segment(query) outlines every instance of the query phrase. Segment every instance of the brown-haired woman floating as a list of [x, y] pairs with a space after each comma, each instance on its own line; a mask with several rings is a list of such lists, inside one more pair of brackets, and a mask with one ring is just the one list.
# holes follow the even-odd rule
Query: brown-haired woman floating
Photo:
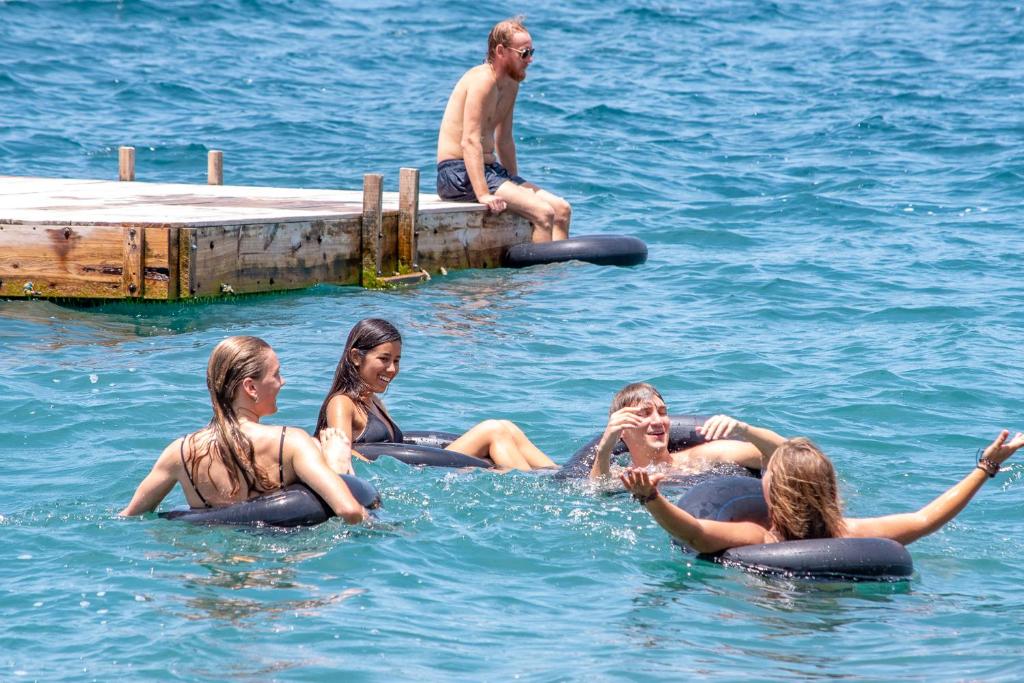
[[[768, 527], [754, 522], [723, 522], [696, 518], [665, 499], [656, 488], [665, 475], [632, 468], [620, 476], [624, 485], [666, 531], [701, 553], [713, 553], [738, 546], [817, 538], [876, 537], [892, 539], [905, 545], [938, 530], [960, 512], [988, 479], [994, 477], [1003, 462], [1024, 444], [1024, 434], [1019, 432], [1008, 442], [1009, 431], [1003, 430], [984, 451], [975, 468], [961, 481], [916, 512], [860, 519], [844, 517], [839, 499], [835, 471], [830, 460], [811, 442], [804, 438], [759, 442], [767, 459], [762, 484], [769, 513]], [[756, 428], [721, 414], [705, 422], [704, 435], [710, 439], [724, 438], [734, 434], [745, 435]]]

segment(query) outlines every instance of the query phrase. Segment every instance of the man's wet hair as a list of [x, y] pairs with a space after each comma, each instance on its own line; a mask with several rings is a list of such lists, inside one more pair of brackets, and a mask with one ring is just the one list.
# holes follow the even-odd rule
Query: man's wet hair
[[485, 61], [489, 63], [493, 62], [497, 45], [509, 47], [512, 37], [519, 32], [529, 33], [523, 22], [526, 16], [520, 15], [514, 17], [504, 20], [496, 24], [491, 30], [488, 40], [488, 49]]
[[614, 397], [609, 411], [609, 415], [625, 407], [637, 406], [652, 401], [656, 398], [664, 402], [664, 399], [655, 387], [648, 383], [642, 382], [638, 382], [629, 384], [618, 392]]

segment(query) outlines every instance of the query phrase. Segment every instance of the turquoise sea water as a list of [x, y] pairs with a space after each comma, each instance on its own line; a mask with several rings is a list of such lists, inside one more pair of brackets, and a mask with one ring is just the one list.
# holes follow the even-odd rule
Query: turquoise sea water
[[[275, 421], [311, 428], [349, 326], [371, 314], [395, 321], [406, 335], [402, 372], [386, 400], [405, 428], [461, 430], [488, 416], [511, 418], [560, 463], [601, 427], [611, 394], [629, 380], [659, 385], [675, 413], [726, 412], [818, 441], [837, 463], [849, 512], [864, 516], [916, 508], [962, 476], [1000, 427], [1023, 429], [1024, 185], [1024, 12], [1017, 2], [579, 2], [554, 8], [541, 4], [114, 1], [0, 2], [0, 174], [114, 178], [117, 145], [136, 145], [139, 180], [204, 182], [206, 149], [225, 149], [227, 183], [358, 188], [363, 172], [383, 172], [394, 190], [399, 166], [419, 166], [430, 192], [436, 129], [450, 86], [483, 55], [487, 29], [501, 17], [525, 11], [538, 52], [520, 97], [515, 123], [521, 172], [574, 202], [574, 232], [631, 233], [650, 244], [650, 262], [631, 270], [569, 265], [452, 274], [406, 292], [378, 293], [329, 286], [226, 303], [69, 308], [38, 301], [0, 304], [0, 680], [858, 680], [1020, 680], [1024, 657], [1019, 635], [1024, 622], [1024, 464], [1012, 464], [952, 525], [912, 546], [914, 580], [896, 585], [825, 586], [759, 577], [690, 560], [630, 501], [534, 476], [413, 469], [393, 461], [359, 468], [386, 500], [380, 525], [353, 531], [336, 522], [291, 533], [252, 533], [115, 517], [164, 444], [210, 417], [202, 373], [211, 348], [228, 334], [260, 334], [278, 349], [286, 382]], [[183, 504], [176, 490], [164, 507]]]

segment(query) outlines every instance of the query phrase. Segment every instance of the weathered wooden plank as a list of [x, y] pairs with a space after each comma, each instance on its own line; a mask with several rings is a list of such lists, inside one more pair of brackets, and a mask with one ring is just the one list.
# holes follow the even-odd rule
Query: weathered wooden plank
[[[362, 190], [338, 190], [111, 181], [74, 179], [31, 178], [0, 176], [0, 222], [83, 224], [138, 224], [157, 225], [176, 224], [192, 227], [279, 221], [328, 220], [362, 214]], [[480, 213], [486, 210], [479, 204], [443, 202], [435, 194], [420, 194], [419, 213]], [[385, 192], [383, 198], [383, 212], [397, 211], [399, 207], [398, 192]]]
[[119, 181], [135, 181], [135, 148], [123, 146], [119, 148]]
[[[179, 241], [181, 229], [177, 227], [166, 228], [167, 235], [165, 240], [147, 240], [147, 245], [164, 243], [167, 247], [166, 259], [167, 273], [166, 290], [162, 298], [168, 300], [178, 300], [180, 290], [180, 277], [179, 272], [180, 264]], [[160, 262], [156, 254], [147, 253], [147, 262], [152, 263]], [[147, 285], [147, 297], [152, 289], [158, 289]]]
[[360, 248], [362, 269], [366, 274], [360, 282], [365, 286], [370, 286], [366, 280], [375, 278], [381, 274], [381, 266], [383, 227], [382, 222], [383, 176], [376, 174], [365, 174], [362, 214], [361, 244]]
[[[176, 242], [178, 230], [177, 226], [140, 226], [144, 231], [143, 250], [144, 248], [143, 265], [144, 280], [142, 297], [148, 300], [168, 300], [177, 299], [176, 286], [177, 252], [173, 264], [175, 275], [172, 288], [171, 272], [172, 268], [171, 253], [172, 247], [171, 243], [172, 239]], [[174, 295], [170, 296], [173, 288]]]
[[398, 254], [399, 271], [417, 268], [416, 247], [416, 233], [418, 221], [420, 171], [414, 168], [402, 168], [400, 172], [399, 191]]
[[179, 297], [184, 298], [196, 296], [195, 260], [198, 249], [198, 240], [195, 228], [180, 228], [179, 233]]
[[123, 258], [122, 284], [124, 296], [131, 298], [142, 297], [144, 284], [144, 251], [145, 229], [135, 226], [126, 226], [122, 228]]
[[414, 272], [378, 278], [376, 284], [381, 288], [397, 287], [417, 284], [430, 279], [430, 275], [424, 271], [418, 270]]
[[101, 298], [121, 297], [123, 265], [122, 230], [120, 226], [99, 226], [16, 224], [1, 224], [0, 230], [0, 296], [59, 296]]
[[[50, 298], [119, 298], [136, 295], [126, 294], [124, 236], [128, 226], [106, 226], [13, 224], [1, 224], [0, 232], [0, 296], [40, 296]], [[141, 290], [147, 299], [168, 299], [168, 239], [173, 230], [165, 227], [146, 227], [142, 245], [145, 255], [135, 268], [141, 268]], [[140, 280], [135, 278], [136, 288], [140, 287]], [[33, 285], [26, 291], [27, 283]]]
[[418, 259], [421, 268], [436, 273], [442, 268], [491, 268], [500, 266], [503, 254], [509, 246], [529, 241], [532, 231], [530, 224], [526, 219], [506, 211], [497, 215], [480, 212], [421, 214], [417, 240]]
[[181, 289], [181, 296], [212, 297], [233, 294], [275, 291], [307, 287], [322, 282], [342, 284], [358, 284], [361, 266], [360, 239], [361, 219], [355, 217], [336, 221], [310, 221], [218, 227], [214, 226], [187, 229], [179, 239], [188, 240], [189, 248], [183, 249], [182, 272], [187, 272], [187, 285]]

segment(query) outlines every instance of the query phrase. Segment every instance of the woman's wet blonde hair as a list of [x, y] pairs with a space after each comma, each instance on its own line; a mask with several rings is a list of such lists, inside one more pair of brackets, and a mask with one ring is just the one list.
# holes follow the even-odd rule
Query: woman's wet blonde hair
[[243, 432], [233, 405], [234, 399], [245, 378], [259, 380], [268, 373], [271, 348], [264, 340], [251, 336], [232, 336], [220, 342], [210, 356], [207, 371], [207, 383], [213, 410], [213, 415], [200, 446], [194, 436], [190, 445], [194, 455], [190, 468], [193, 481], [197, 481], [200, 464], [205, 461], [207, 479], [214, 460], [218, 460], [227, 471], [231, 485], [230, 496], [239, 493], [243, 479], [249, 491], [270, 491], [276, 486], [265, 470], [257, 465], [252, 442]]
[[845, 534], [845, 529], [835, 470], [832, 463], [816, 445], [806, 438], [800, 437], [786, 441], [774, 451], [764, 472], [769, 478], [766, 495], [772, 531], [780, 541], [840, 537]]

